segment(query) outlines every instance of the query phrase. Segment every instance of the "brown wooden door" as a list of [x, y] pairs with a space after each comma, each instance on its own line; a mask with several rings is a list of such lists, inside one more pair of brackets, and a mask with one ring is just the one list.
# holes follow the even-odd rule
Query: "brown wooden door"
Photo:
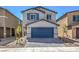
[[79, 38], [79, 28], [76, 28], [76, 38]]

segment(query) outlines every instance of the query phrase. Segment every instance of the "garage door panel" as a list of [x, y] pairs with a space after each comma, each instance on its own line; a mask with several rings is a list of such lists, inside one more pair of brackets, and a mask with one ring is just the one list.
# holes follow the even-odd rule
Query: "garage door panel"
[[54, 29], [52, 28], [32, 28], [31, 31], [31, 37], [34, 38], [53, 38], [54, 37], [53, 33], [54, 35]]

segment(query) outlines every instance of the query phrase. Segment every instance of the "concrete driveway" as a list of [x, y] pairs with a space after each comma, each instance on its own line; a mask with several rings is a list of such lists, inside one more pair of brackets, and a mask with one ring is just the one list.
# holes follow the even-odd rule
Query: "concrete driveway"
[[28, 42], [32, 42], [41, 43], [59, 43], [59, 44], [63, 43], [63, 41], [59, 39], [47, 38], [31, 38], [26, 40], [28, 40]]
[[59, 39], [46, 38], [30, 38], [32, 39], [28, 39], [28, 41], [26, 45], [28, 47], [64, 47], [65, 46], [63, 41]]

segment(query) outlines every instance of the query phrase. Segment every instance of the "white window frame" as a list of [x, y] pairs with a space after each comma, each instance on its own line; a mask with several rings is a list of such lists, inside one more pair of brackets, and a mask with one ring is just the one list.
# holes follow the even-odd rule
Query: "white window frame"
[[[32, 20], [36, 20], [37, 18], [36, 14], [30, 14], [30, 19]], [[35, 19], [31, 19], [31, 15], [35, 15]]]

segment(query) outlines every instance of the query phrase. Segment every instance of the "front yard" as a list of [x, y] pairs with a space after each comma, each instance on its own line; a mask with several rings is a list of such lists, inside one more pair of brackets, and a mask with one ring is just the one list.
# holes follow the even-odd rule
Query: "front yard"
[[15, 41], [15, 37], [9, 37], [7, 38], [0, 38], [0, 46], [4, 46], [14, 41]]
[[[7, 39], [9, 40], [0, 42], [0, 48], [20, 48], [33, 47], [79, 47], [79, 43], [77, 42], [72, 41], [74, 40], [64, 39], [56, 39], [48, 38], [44, 39], [43, 37], [43, 39], [37, 38], [39, 39], [31, 38], [33, 39], [28, 39], [28, 40], [25, 44], [25, 45], [20, 44], [16, 44], [16, 42], [15, 38], [11, 37], [13, 38], [9, 38]], [[26, 40], [25, 37], [24, 40]], [[76, 43], [78, 44], [75, 44]]]

